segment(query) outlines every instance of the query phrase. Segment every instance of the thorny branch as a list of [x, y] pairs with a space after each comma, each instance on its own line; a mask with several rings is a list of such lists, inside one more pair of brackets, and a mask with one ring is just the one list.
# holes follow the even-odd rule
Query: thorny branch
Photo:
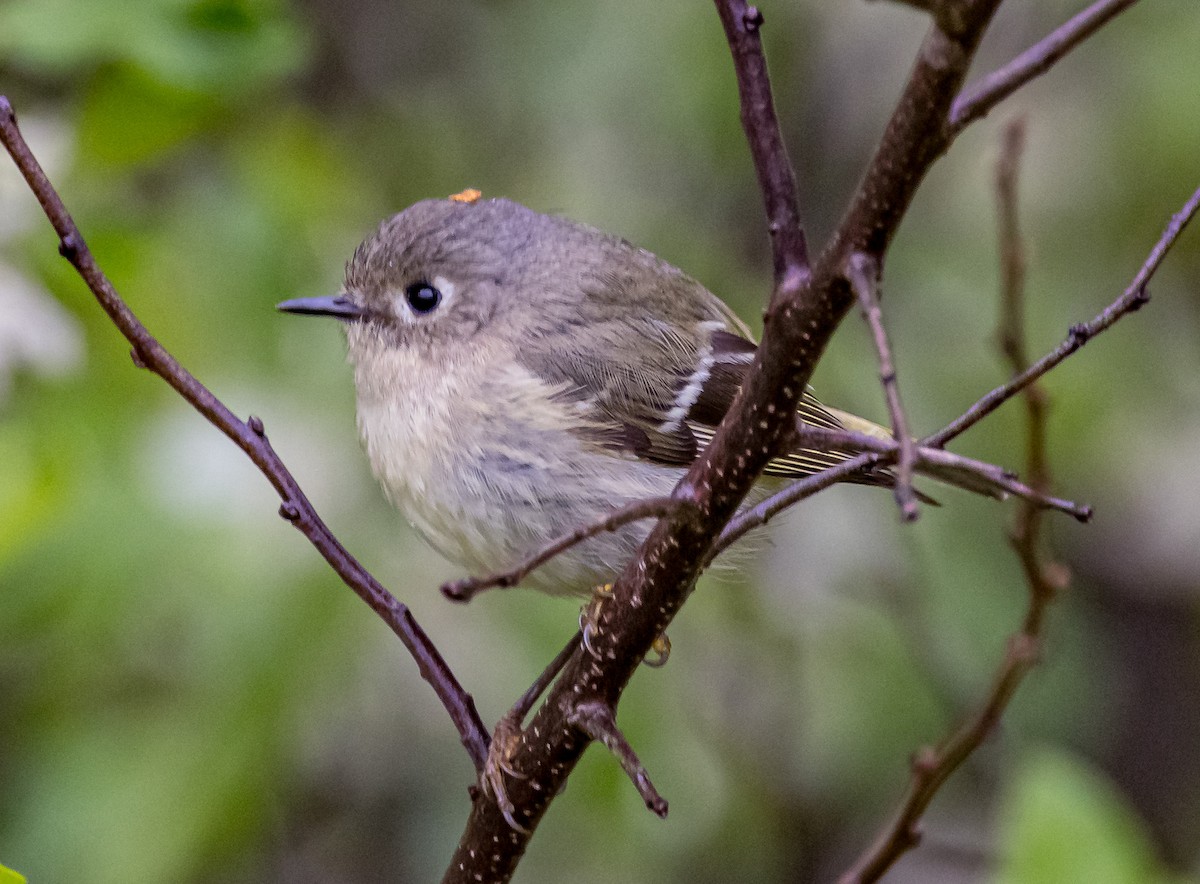
[[135, 364], [160, 376], [201, 414], [243, 450], [275, 488], [282, 500], [280, 515], [298, 528], [313, 544], [346, 584], [384, 620], [413, 656], [423, 677], [432, 687], [449, 714], [477, 770], [482, 770], [489, 739], [469, 694], [463, 689], [434, 645], [406, 606], [389, 593], [343, 546], [324, 523], [268, 441], [261, 419], [252, 416], [243, 422], [186, 370], [147, 330], [120, 297], [98, 265], [68, 211], [21, 134], [10, 102], [0, 95], [0, 138], [60, 238], [59, 252], [72, 264], [107, 314], [133, 346], [131, 354]]

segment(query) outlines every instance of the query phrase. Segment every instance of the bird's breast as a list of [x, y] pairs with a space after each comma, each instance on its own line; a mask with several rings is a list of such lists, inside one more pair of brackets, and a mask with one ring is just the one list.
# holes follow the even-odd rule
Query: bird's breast
[[[511, 565], [546, 541], [625, 502], [625, 496], [668, 492], [676, 477], [598, 449], [577, 432], [582, 421], [579, 411], [566, 402], [559, 388], [539, 378], [502, 354], [475, 352], [435, 363], [408, 349], [393, 349], [355, 357], [359, 428], [371, 465], [387, 496], [434, 548], [450, 559], [476, 571], [491, 571]], [[577, 562], [579, 575], [560, 574], [555, 580], [588, 580], [596, 568]]]

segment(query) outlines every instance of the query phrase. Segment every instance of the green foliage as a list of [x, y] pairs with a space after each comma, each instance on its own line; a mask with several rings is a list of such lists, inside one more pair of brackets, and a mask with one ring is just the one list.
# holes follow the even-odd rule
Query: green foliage
[[996, 880], [1000, 884], [1143, 884], [1173, 880], [1160, 866], [1144, 826], [1133, 814], [1116, 788], [1095, 770], [1059, 751], [1033, 752], [1015, 771], [1001, 812], [1001, 841], [1004, 864]]
[[115, 61], [133, 65], [164, 86], [201, 91], [228, 98], [244, 94], [297, 70], [306, 61], [305, 32], [282, 3], [271, 0], [131, 0], [119, 4], [79, 3], [68, 0], [13, 0], [0, 9], [0, 50], [15, 64], [46, 76], [65, 77]]

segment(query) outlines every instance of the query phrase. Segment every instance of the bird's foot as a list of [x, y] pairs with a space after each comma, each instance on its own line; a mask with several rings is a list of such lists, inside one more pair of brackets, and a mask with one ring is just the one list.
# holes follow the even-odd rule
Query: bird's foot
[[596, 634], [599, 627], [599, 616], [604, 603], [613, 596], [613, 583], [605, 583], [594, 587], [592, 598], [581, 608], [579, 622], [582, 644], [586, 651], [594, 657], [600, 657], [592, 644], [592, 637]]
[[671, 642], [667, 634], [663, 631], [654, 641], [651, 647], [654, 657], [647, 656], [643, 661], [644, 664], [653, 668], [658, 668], [664, 666], [667, 662], [669, 658], [671, 650]]
[[[598, 586], [594, 589], [592, 598], [581, 609], [579, 622], [582, 644], [586, 651], [594, 657], [599, 658], [599, 652], [593, 647], [592, 639], [598, 633], [600, 613], [605, 602], [613, 597], [613, 584], [607, 583]], [[669, 657], [671, 649], [670, 639], [665, 632], [656, 638], [651, 647], [654, 656], [647, 656], [643, 662], [648, 666], [655, 668], [665, 665]]]
[[511, 760], [520, 745], [522, 734], [519, 718], [515, 709], [505, 714], [498, 722], [489, 747], [483, 770], [480, 777], [480, 784], [485, 795], [493, 799], [508, 825], [517, 832], [527, 834], [528, 830], [516, 821], [514, 804], [508, 798], [504, 780], [505, 775], [519, 779], [527, 778], [511, 766]]

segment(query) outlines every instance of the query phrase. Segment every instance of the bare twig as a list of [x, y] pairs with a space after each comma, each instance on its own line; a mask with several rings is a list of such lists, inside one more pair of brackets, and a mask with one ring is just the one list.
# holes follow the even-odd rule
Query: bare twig
[[[1025, 252], [1019, 228], [1017, 184], [1025, 137], [1025, 124], [1022, 117], [1007, 123], [1002, 133], [1002, 145], [996, 168], [996, 181], [1001, 279], [1000, 348], [1014, 376], [1018, 376], [1029, 367], [1025, 334]], [[1042, 520], [1042, 511], [1027, 501], [1017, 509], [1009, 539], [1020, 561], [1030, 596], [1021, 635], [1034, 639], [1039, 636], [1046, 609], [1055, 596], [1069, 582], [1069, 571], [1058, 562], [1043, 562], [1039, 550]], [[1023, 390], [1027, 426], [1026, 475], [1030, 486], [1042, 493], [1049, 493], [1052, 481], [1047, 460], [1047, 421], [1048, 401], [1044, 388], [1033, 382]]]
[[1018, 480], [1015, 476], [994, 465], [930, 447], [922, 446], [917, 449], [918, 465], [927, 469], [941, 469], [948, 476], [958, 473], [976, 476], [985, 482], [1040, 509], [1048, 509], [1064, 513], [1083, 523], [1089, 522], [1094, 516], [1093, 507], [1043, 493]]
[[617, 725], [612, 708], [607, 704], [595, 701], [577, 704], [568, 715], [568, 722], [583, 731], [589, 738], [599, 741], [612, 752], [633, 783], [648, 808], [661, 818], [666, 818], [668, 811], [668, 803], [656, 790], [645, 768]]
[[[727, 524], [711, 553], [711, 560], [751, 531], [764, 525], [782, 511], [815, 494], [866, 469], [894, 462], [900, 456], [897, 442], [846, 430], [836, 430], [805, 425], [797, 434], [798, 443], [815, 450], [857, 451], [861, 453], [825, 470], [794, 482], [739, 514]], [[1048, 495], [1022, 482], [1002, 467], [929, 446], [919, 445], [914, 448], [914, 466], [916, 470], [972, 493], [993, 497], [1015, 496], [1040, 509], [1051, 509], [1065, 513], [1082, 522], [1088, 522], [1094, 514], [1091, 507]]]
[[[1029, 364], [1024, 335], [1026, 257], [1020, 234], [1017, 210], [1017, 189], [1020, 160], [1024, 149], [1026, 128], [1024, 118], [1018, 117], [1006, 123], [1001, 134], [1001, 148], [997, 159], [995, 175], [1001, 280], [1000, 314], [997, 337], [1001, 351], [1011, 367], [1013, 376], [1019, 375]], [[1038, 482], [1031, 476], [1031, 483], [1037, 488]], [[1031, 395], [1035, 387], [1031, 386], [1027, 391]]]
[[880, 376], [890, 416], [893, 436], [898, 442], [898, 456], [896, 462], [894, 494], [904, 521], [915, 521], [919, 515], [918, 502], [913, 489], [913, 471], [916, 460], [915, 447], [900, 396], [897, 372], [888, 335], [884, 325], [878, 290], [880, 269], [878, 260], [874, 256], [861, 252], [854, 252], [847, 261], [847, 277], [857, 296], [863, 316], [871, 330], [880, 365]]
[[313, 544], [346, 584], [386, 622], [417, 662], [421, 675], [432, 687], [449, 714], [478, 771], [483, 769], [489, 739], [469, 694], [463, 689], [430, 639], [414, 619], [409, 609], [392, 596], [343, 546], [324, 523], [268, 441], [261, 420], [253, 416], [244, 423], [161, 346], [119, 296], [107, 277], [100, 269], [68, 211], [19, 131], [14, 111], [6, 97], [0, 96], [0, 138], [60, 238], [59, 252], [72, 264], [112, 321], [133, 346], [132, 354], [135, 364], [159, 375], [201, 414], [243, 450], [275, 488], [282, 500], [280, 515], [297, 527]]
[[[1012, 540], [1025, 574], [1029, 594], [1027, 612], [1020, 630], [1009, 639], [1007, 651], [994, 679], [992, 688], [978, 712], [948, 737], [940, 747], [920, 749], [914, 757], [909, 788], [893, 820], [841, 880], [841, 884], [859, 884], [876, 880], [920, 840], [919, 820], [943, 782], [974, 752], [995, 728], [1027, 672], [1037, 661], [1045, 609], [1058, 589], [1065, 585], [1065, 570], [1061, 566], [1043, 567], [1038, 551], [1041, 509], [1027, 499], [1018, 510]], [[1002, 281], [999, 344], [1015, 375], [1028, 367], [1024, 354], [1024, 252], [1017, 222], [1017, 178], [1025, 126], [1020, 118], [1009, 123], [1002, 132], [1002, 148], [997, 163], [996, 186], [999, 221], [999, 247]], [[1037, 491], [1047, 494], [1050, 482], [1045, 453], [1045, 396], [1039, 386], [1031, 385], [1024, 391], [1027, 408], [1027, 469]]]
[[1012, 638], [985, 704], [944, 743], [936, 748], [926, 747], [918, 751], [912, 761], [912, 777], [898, 813], [873, 844], [839, 880], [840, 884], [865, 884], [876, 881], [906, 852], [920, 842], [919, 820], [944, 782], [983, 741], [995, 726], [1024, 675], [1036, 661], [1039, 649], [1037, 640], [1019, 633]]
[[1003, 100], [1034, 78], [1044, 73], [1058, 61], [1117, 15], [1134, 4], [1138, 0], [1098, 0], [1001, 68], [983, 78], [981, 82], [966, 89], [955, 101], [951, 109], [948, 126], [952, 133], [957, 133], [974, 121], [982, 117]]
[[733, 57], [739, 92], [742, 124], [746, 134], [764, 201], [775, 261], [776, 280], [781, 279], [788, 264], [807, 272], [809, 262], [806, 241], [799, 210], [795, 173], [783, 142], [774, 104], [760, 33], [764, 20], [760, 10], [741, 1], [717, 0], [716, 4]]
[[518, 723], [522, 722], [537, 700], [545, 691], [565, 666], [580, 646], [582, 639], [582, 631], [577, 631], [568, 641], [552, 661], [513, 706], [510, 712]]
[[[488, 757], [480, 778], [484, 792], [491, 796], [510, 827], [518, 833], [528, 834], [528, 830], [516, 820], [517, 809], [508, 797], [504, 779], [505, 774], [519, 779], [524, 777], [510, 765], [509, 758], [522, 738], [522, 723], [532, 707], [579, 648], [583, 640], [583, 633], [578, 630], [508, 712], [503, 715], [498, 722], [489, 747]], [[474, 800], [480, 797], [477, 788], [473, 785], [470, 790]]]
[[799, 502], [869, 467], [882, 462], [882, 456], [872, 452], [860, 454], [829, 468], [794, 482], [755, 505], [744, 510], [727, 524], [709, 554], [709, 562], [754, 529], [765, 525], [774, 517]]
[[553, 540], [512, 569], [483, 577], [467, 577], [442, 584], [441, 591], [446, 597], [456, 601], [466, 602], [482, 591], [492, 588], [510, 588], [516, 586], [533, 571], [569, 549], [599, 534], [615, 531], [628, 524], [650, 518], [659, 518], [680, 507], [694, 505], [685, 499], [668, 497], [643, 499], [618, 509], [593, 523], [579, 527]]
[[1200, 208], [1200, 187], [1190, 197], [1181, 210], [1173, 215], [1160, 238], [1125, 291], [1091, 321], [1072, 326], [1068, 336], [1059, 346], [1007, 383], [993, 390], [980, 399], [957, 419], [936, 433], [922, 440], [921, 445], [940, 447], [967, 430], [1063, 361], [1096, 336], [1130, 313], [1134, 312], [1149, 301], [1148, 284], [1167, 254]]

